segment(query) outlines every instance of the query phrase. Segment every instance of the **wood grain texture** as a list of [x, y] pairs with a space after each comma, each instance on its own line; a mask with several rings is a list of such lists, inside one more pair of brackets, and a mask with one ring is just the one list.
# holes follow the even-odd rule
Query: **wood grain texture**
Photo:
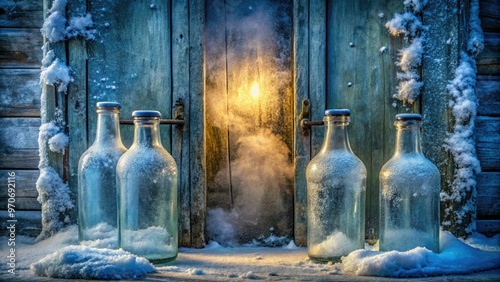
[[500, 2], [497, 0], [479, 0], [479, 14], [483, 31], [488, 32], [500, 32]]
[[476, 83], [476, 89], [478, 101], [478, 105], [477, 112], [478, 115], [493, 116], [500, 116], [500, 76], [478, 76]]
[[[189, 79], [190, 81], [189, 66], [189, 7], [187, 1], [179, 0], [172, 1], [172, 99], [174, 102], [181, 98], [184, 105], [184, 112], [189, 114], [190, 104]], [[184, 118], [187, 123], [181, 128], [172, 128], [172, 152], [173, 156], [176, 161], [179, 173], [179, 246], [191, 247], [191, 212], [190, 207], [191, 203], [190, 184], [190, 116], [186, 114]]]
[[496, 33], [488, 32], [484, 32], [484, 48], [482, 52], [478, 55], [476, 59], [477, 67], [477, 75], [500, 75], [500, 32], [494, 32]]
[[482, 171], [489, 171], [498, 170], [500, 167], [500, 121], [500, 117], [494, 117], [480, 116], [476, 118], [476, 147], [478, 159], [480, 160]]
[[[0, 172], [0, 176], [3, 179], [7, 179], [8, 175], [8, 172], [15, 172], [15, 189], [16, 197], [30, 198], [34, 198], [38, 197], [38, 193], [36, 189], [36, 182], [38, 178], [39, 174], [39, 170], [3, 170], [3, 168]], [[0, 184], [0, 198], [7, 198], [7, 181], [2, 181]], [[2, 205], [2, 210], [6, 207]]]
[[43, 1], [31, 0], [2, 0], [0, 3], [0, 27], [21, 28], [40, 28], [43, 23]]
[[41, 88], [39, 82], [40, 69], [0, 69], [0, 116], [36, 117], [40, 117], [40, 100]]
[[294, 73], [293, 84], [295, 101], [294, 106], [295, 111], [294, 116], [294, 164], [295, 168], [294, 183], [294, 241], [299, 246], [305, 246], [307, 243], [307, 188], [305, 174], [307, 165], [311, 159], [310, 150], [310, 136], [303, 136], [301, 130], [299, 117], [303, 99], [309, 99], [309, 31], [308, 27], [309, 19], [309, 1], [303, 0], [294, 0], [293, 4], [294, 8], [293, 17], [294, 38], [293, 55], [294, 60], [293, 65]]
[[39, 68], [41, 64], [42, 54], [41, 45], [42, 47], [42, 37], [38, 28], [0, 28], [0, 68]]
[[483, 172], [477, 175], [477, 215], [478, 219], [496, 219], [500, 218], [500, 172]]
[[[41, 224], [41, 215], [40, 211], [17, 211], [15, 215], [16, 215], [17, 222], [16, 235], [22, 235], [34, 237], [38, 236], [40, 234], [42, 225]], [[0, 214], [0, 236], [6, 235], [8, 231], [6, 228], [8, 225], [7, 220], [9, 219], [7, 211], [1, 209]]]
[[[191, 213], [191, 247], [202, 248], [205, 244], [206, 194], [206, 159], [204, 125], [205, 118], [204, 109], [205, 100], [204, 91], [204, 65], [205, 61], [204, 52], [204, 43], [205, 1], [199, 0], [190, 0], [189, 5], [189, 10], [190, 28], [189, 32], [190, 56], [189, 66], [190, 76], [190, 108], [189, 112], [190, 120], [190, 161]], [[194, 147], [193, 144], [199, 144]]]
[[207, 182], [207, 209], [222, 208], [228, 210], [232, 208], [233, 202], [231, 185], [229, 151], [228, 106], [228, 92], [227, 53], [228, 43], [226, 39], [227, 30], [226, 7], [224, 1], [207, 1], [207, 17], [205, 31], [206, 38], [205, 51], [207, 64], [205, 77], [206, 115]]
[[[326, 27], [327, 15], [326, 11], [327, 1], [315, 0], [317, 1], [310, 1], [309, 14], [309, 36], [308, 40], [309, 48], [309, 97], [311, 105], [311, 120], [322, 120], [324, 116], [324, 110], [326, 110], [326, 77], [327, 73], [326, 66], [326, 57], [327, 37]], [[311, 127], [311, 157], [314, 157], [318, 152], [322, 144], [325, 130], [324, 126]]]
[[[68, 131], [69, 143], [67, 159], [67, 167], [68, 183], [72, 195], [78, 195], [78, 164], [80, 157], [90, 145], [87, 134], [87, 99], [87, 45], [84, 39], [79, 37], [73, 39], [68, 42], [68, 61], [72, 71], [73, 82], [69, 84], [67, 98], [67, 105]], [[82, 15], [86, 13], [86, 0], [72, 0], [68, 2], [67, 12], [69, 17]], [[78, 211], [76, 207], [70, 217], [76, 221]]]
[[18, 168], [23, 169], [37, 169], [39, 158], [37, 139], [38, 141], [38, 130], [40, 126], [40, 118], [0, 118], [0, 168], [9, 169], [14, 169]]
[[[120, 117], [129, 118], [134, 110], [157, 110], [161, 112], [163, 118], [168, 118], [171, 111], [171, 55], [170, 26], [171, 20], [170, 3], [165, 1], [156, 3], [151, 8], [151, 1], [142, 0], [138, 1], [127, 0], [118, 2], [96, 1], [89, 3], [88, 12], [92, 13], [94, 24], [98, 35], [96, 39], [87, 43], [88, 69], [88, 83], [87, 87], [88, 95], [87, 107], [88, 117], [88, 141], [93, 141], [95, 137], [96, 123], [97, 117], [95, 113], [97, 101], [116, 101], [122, 105]], [[129, 148], [132, 143], [134, 127], [129, 125], [125, 125], [120, 128], [124, 145]], [[170, 151], [170, 126], [160, 126], [160, 138], [164, 147]]]
[[[399, 13], [402, 9], [402, 1], [330, 1], [327, 8], [327, 108], [346, 108], [351, 110], [351, 122], [349, 126], [349, 135], [350, 143], [354, 152], [363, 162], [367, 169], [366, 216], [366, 234], [368, 239], [376, 239], [378, 235], [379, 195], [379, 174], [380, 169], [393, 153], [395, 132], [392, 124], [397, 113], [407, 111], [400, 102], [395, 108], [391, 105], [396, 102], [392, 97], [396, 91], [396, 75], [395, 58], [402, 45], [402, 38], [391, 37], [388, 33], [385, 24], [393, 13]], [[378, 51], [384, 46], [388, 48], [386, 52]]]
[[[459, 13], [455, 13], [458, 2], [454, 0], [449, 0], [442, 3], [430, 1], [427, 5], [423, 18], [424, 22], [428, 22], [429, 31], [426, 35], [430, 55], [423, 58], [422, 79], [424, 86], [422, 93], [422, 106], [423, 122], [422, 147], [424, 155], [437, 166], [441, 174], [441, 191], [452, 194], [452, 188], [450, 184], [453, 180], [455, 164], [450, 153], [443, 149], [444, 140], [448, 137], [448, 132], [452, 132], [453, 122], [451, 113], [448, 104], [450, 99], [447, 88], [449, 81], [453, 79], [455, 70], [459, 63], [460, 52], [464, 46], [464, 33], [463, 27], [467, 12], [463, 10]], [[466, 220], [459, 224], [453, 212], [447, 215], [443, 212], [448, 208], [454, 210], [460, 209], [467, 199], [474, 195], [468, 194], [460, 204], [454, 201], [441, 202], [441, 221], [451, 221], [450, 231], [456, 235], [465, 236], [465, 227], [470, 223]], [[447, 45], [441, 44], [443, 38], [450, 38]], [[435, 15], [446, 15], [441, 18]]]
[[[41, 205], [38, 201], [36, 197], [28, 197], [30, 198], [24, 197], [16, 197], [14, 203], [16, 211], [41, 211]], [[0, 206], [5, 207], [9, 206], [8, 205], [8, 198], [4, 197], [0, 197]]]

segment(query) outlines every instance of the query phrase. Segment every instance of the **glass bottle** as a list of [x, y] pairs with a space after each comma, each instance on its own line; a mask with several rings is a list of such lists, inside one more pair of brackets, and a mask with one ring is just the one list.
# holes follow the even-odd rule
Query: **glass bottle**
[[308, 254], [310, 258], [322, 261], [335, 261], [355, 250], [364, 248], [365, 236], [365, 215], [366, 169], [363, 163], [352, 151], [349, 143], [347, 130], [350, 120], [350, 111], [346, 109], [326, 110], [324, 120], [326, 127], [326, 134], [320, 151], [308, 164], [306, 172], [307, 188]]
[[163, 148], [159, 135], [160, 112], [142, 110], [133, 112], [135, 129], [134, 136], [134, 141], [131, 147], [120, 159], [117, 166], [117, 182], [119, 186], [119, 244], [121, 248], [134, 254], [145, 257], [153, 263], [164, 263], [175, 259], [178, 252], [178, 214], [177, 203], [178, 185], [177, 166], [172, 156]]
[[97, 105], [97, 128], [95, 141], [82, 155], [79, 160], [78, 169], [78, 214], [79, 240], [81, 244], [109, 248], [117, 248], [118, 244], [116, 188], [116, 165], [119, 159], [126, 150], [125, 146], [122, 143], [120, 135], [119, 118], [120, 104], [115, 102], [99, 102]]
[[379, 177], [380, 181], [380, 217], [379, 246], [381, 251], [407, 251], [419, 246], [435, 252], [439, 252], [439, 232], [440, 174], [436, 166], [426, 158], [421, 151], [420, 140], [420, 134], [421, 114], [397, 114], [395, 124], [396, 130], [396, 143], [395, 152], [391, 159], [382, 167]]

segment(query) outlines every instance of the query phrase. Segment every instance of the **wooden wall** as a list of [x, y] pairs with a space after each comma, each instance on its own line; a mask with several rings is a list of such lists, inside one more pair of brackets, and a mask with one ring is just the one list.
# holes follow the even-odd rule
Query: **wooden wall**
[[[0, 219], [2, 226], [6, 223], [7, 215], [7, 172], [16, 172], [16, 217], [18, 224], [17, 234], [38, 235], [41, 228], [41, 206], [37, 200], [38, 194], [35, 185], [38, 175], [38, 129], [40, 125], [40, 94], [39, 77], [42, 54], [42, 38], [39, 30], [43, 22], [42, 1], [28, 0], [5, 0], [0, 2], [0, 180]], [[6, 229], [2, 228], [2, 233]]]
[[[43, 1], [33, 0], [5, 0], [0, 2], [0, 173], [2, 181], [0, 185], [0, 221], [5, 222], [6, 184], [4, 180], [8, 171], [15, 171], [17, 178], [18, 219], [30, 224], [24, 225], [18, 234], [37, 235], [40, 230], [40, 204], [36, 201], [37, 193], [35, 183], [37, 178], [38, 150], [37, 138], [40, 122], [40, 87], [38, 83], [42, 41], [39, 30], [43, 20]], [[203, 128], [204, 124], [203, 107], [204, 103], [203, 66], [204, 39], [203, 34], [205, 10], [203, 1], [180, 1], [171, 1], [171, 5], [155, 7], [169, 14], [165, 24], [170, 26], [166, 39], [169, 43], [165, 46], [171, 55], [163, 61], [167, 69], [171, 66], [169, 77], [160, 79], [171, 96], [167, 101], [159, 101], [167, 118], [172, 114], [168, 111], [178, 97], [184, 100], [188, 125], [181, 131], [172, 130], [172, 137], [165, 140], [184, 171], [181, 176], [181, 240], [183, 245], [202, 245], [204, 240], [205, 165]], [[486, 49], [477, 58], [478, 75], [477, 88], [479, 104], [476, 128], [477, 151], [483, 171], [477, 178], [478, 206], [478, 231], [490, 234], [500, 233], [500, 105], [500, 5], [498, 0], [480, 0], [480, 15], [485, 36]], [[355, 87], [345, 88], [345, 81], [355, 80], [345, 73], [336, 78], [327, 78], [323, 70], [326, 64], [327, 32], [326, 1], [294, 0], [294, 73], [295, 117], [300, 111], [302, 99], [309, 98], [312, 102], [313, 114], [312, 119], [321, 119], [324, 107], [335, 107], [341, 100], [333, 96], [326, 98], [327, 88], [333, 90], [332, 85], [336, 85], [345, 93], [360, 91]], [[64, 45], [70, 50], [67, 59], [72, 67], [83, 72], [77, 72], [68, 97], [67, 115], [69, 120], [82, 120], [93, 114], [93, 107], [97, 99], [86, 94], [99, 95], [102, 91], [87, 78], [87, 73], [95, 76], [95, 71], [109, 67], [101, 64], [108, 54], [118, 63], [109, 68], [110, 73], [127, 65], [119, 65], [120, 56], [110, 54], [114, 47], [95, 42], [88, 45], [82, 40], [72, 40]], [[304, 216], [305, 190], [296, 188], [304, 186], [302, 173], [310, 158], [316, 151], [322, 140], [322, 130], [313, 130], [314, 141], [297, 133], [294, 138], [296, 173], [299, 181], [295, 183], [295, 217], [299, 218]], [[69, 127], [71, 141], [68, 173], [71, 186], [76, 189], [74, 178], [75, 163], [92, 138], [93, 124], [81, 127], [76, 123]], [[142, 93], [151, 93], [142, 86], [118, 88], [118, 93], [125, 96], [118, 101], [128, 105], [124, 112], [125, 116], [131, 112], [133, 102], [127, 103], [126, 97], [141, 97]], [[87, 1], [70, 1], [69, 14], [80, 13], [88, 8], [90, 12], [97, 11], [99, 3], [86, 6]], [[104, 36], [118, 36], [107, 33], [104, 19], [96, 12], [95, 23]], [[296, 235], [305, 234], [303, 218], [296, 221], [295, 228]], [[347, 46], [345, 52], [361, 52], [363, 45], [357, 45], [358, 49]], [[385, 12], [387, 17], [400, 10], [393, 7]], [[117, 16], [112, 24], [126, 24]], [[156, 16], [152, 15], [147, 25], [153, 23]], [[362, 146], [353, 144], [354, 151]], [[360, 126], [359, 120], [354, 120], [353, 124]], [[74, 142], [83, 136], [84, 142]], [[364, 35], [361, 30], [353, 35]], [[144, 99], [140, 99], [133, 104], [142, 103]], [[372, 29], [370, 33], [383, 32]], [[145, 8], [144, 13], [153, 12]], [[151, 3], [144, 1], [147, 8]], [[388, 42], [395, 46], [400, 43]]]
[[480, 17], [485, 39], [485, 47], [483, 51], [477, 58], [477, 92], [479, 104], [476, 122], [476, 145], [478, 157], [481, 163], [482, 171], [477, 177], [477, 195], [478, 199], [477, 214], [477, 228], [479, 232], [490, 234], [500, 233], [500, 1], [496, 0], [480, 0]]

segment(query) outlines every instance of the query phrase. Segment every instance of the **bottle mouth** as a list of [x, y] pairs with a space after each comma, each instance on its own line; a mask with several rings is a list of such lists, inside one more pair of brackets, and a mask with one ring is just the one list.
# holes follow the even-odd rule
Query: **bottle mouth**
[[99, 102], [96, 104], [97, 108], [101, 108], [99, 109], [106, 108], [117, 109], [121, 109], [121, 104], [116, 102], [111, 102], [105, 101], [107, 102]]
[[413, 120], [420, 121], [422, 120], [422, 116], [419, 114], [412, 113], [409, 113], [405, 114], [397, 114], [395, 117], [397, 122], [398, 121], [404, 121]]
[[406, 114], [397, 114], [395, 117], [396, 121], [394, 122], [394, 126], [397, 128], [403, 128], [415, 126], [420, 126], [422, 118], [423, 117], [419, 114], [410, 113]]
[[161, 117], [161, 113], [159, 111], [151, 110], [137, 110], [133, 112], [132, 115], [135, 118], [159, 118]]
[[350, 110], [348, 109], [327, 109], [325, 112], [325, 116], [350, 116]]

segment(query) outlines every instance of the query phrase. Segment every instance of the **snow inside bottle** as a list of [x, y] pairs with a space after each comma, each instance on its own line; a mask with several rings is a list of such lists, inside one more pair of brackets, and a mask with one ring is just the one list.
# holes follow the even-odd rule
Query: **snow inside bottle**
[[394, 155], [382, 168], [380, 174], [380, 229], [379, 234], [380, 238], [379, 245], [381, 251], [395, 250], [400, 251], [407, 251], [417, 247], [424, 247], [435, 252], [439, 252], [439, 232], [440, 174], [436, 166], [422, 154], [420, 143], [420, 130], [421, 116], [417, 114], [398, 114], [394, 124], [396, 128], [396, 146]]
[[119, 186], [119, 244], [121, 248], [132, 253], [146, 258], [153, 263], [164, 263], [175, 259], [178, 252], [178, 213], [177, 204], [178, 200], [177, 167], [173, 157], [163, 148], [159, 136], [159, 129], [160, 111], [133, 111], [135, 128], [134, 141], [131, 147], [120, 159], [117, 166], [117, 182]]
[[117, 196], [116, 181], [116, 165], [119, 159], [126, 150], [121, 141], [119, 123], [119, 111], [121, 107], [119, 103], [111, 102], [99, 102], [97, 105], [97, 124], [96, 137], [94, 143], [84, 152], [80, 158], [78, 168], [78, 206], [79, 240], [81, 244], [99, 247], [114, 248], [118, 248], [117, 211], [117, 204], [116, 200]]
[[363, 163], [352, 151], [349, 143], [347, 130], [350, 120], [350, 111], [346, 109], [326, 110], [324, 119], [326, 130], [324, 141], [320, 151], [309, 163], [306, 171], [307, 187], [307, 201], [308, 229], [307, 234], [308, 254], [310, 258], [323, 261], [338, 260], [342, 256], [346, 255], [355, 250], [364, 248], [365, 236], [365, 205], [366, 183], [366, 169]]

